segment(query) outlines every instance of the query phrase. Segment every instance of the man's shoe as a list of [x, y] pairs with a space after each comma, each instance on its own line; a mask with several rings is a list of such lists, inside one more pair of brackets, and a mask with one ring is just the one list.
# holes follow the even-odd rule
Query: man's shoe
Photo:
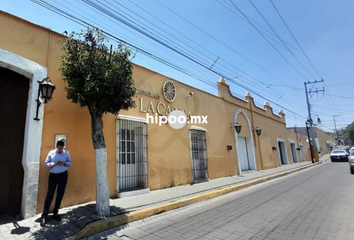
[[57, 214], [54, 214], [53, 217], [56, 221], [61, 221], [61, 217]]
[[46, 225], [47, 219], [46, 217], [41, 217], [40, 221], [40, 225], [43, 227]]

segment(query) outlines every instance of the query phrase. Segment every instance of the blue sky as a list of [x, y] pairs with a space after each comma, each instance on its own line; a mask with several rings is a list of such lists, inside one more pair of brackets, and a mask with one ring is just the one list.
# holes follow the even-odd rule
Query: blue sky
[[[134, 62], [185, 83], [217, 95], [216, 84], [221, 75], [232, 80], [228, 82], [233, 93], [238, 97], [243, 98], [248, 89], [259, 107], [269, 99], [275, 113], [282, 108], [286, 115], [287, 126], [304, 126], [308, 114], [305, 97], [304, 82], [324, 79], [324, 82], [309, 86], [310, 90], [325, 89], [325, 93], [313, 94], [310, 99], [314, 120], [319, 116], [323, 123], [317, 126], [326, 131], [334, 132], [333, 115], [342, 115], [336, 117], [337, 128], [345, 127], [354, 120], [354, 95], [350, 89], [353, 84], [354, 68], [354, 2], [349, 0], [301, 0], [295, 1], [285, 0], [182, 0], [178, 1], [166, 0], [104, 0], [90, 1], [69, 0], [55, 1], [41, 1], [46, 2], [145, 50], [183, 69], [190, 75], [187, 75], [138, 52], [133, 60]], [[1, 0], [0, 9], [61, 33], [82, 30], [84, 27], [28, 0]], [[117, 16], [127, 21], [130, 26], [138, 27], [165, 45], [157, 42], [118, 21], [111, 16]], [[274, 4], [309, 59], [309, 62], [294, 40], [271, 3]], [[86, 2], [95, 2], [105, 13], [89, 6]], [[189, 56], [193, 61], [171, 50], [166, 45]], [[276, 36], [258, 12], [260, 12], [281, 39]], [[213, 65], [214, 72], [208, 70]]]

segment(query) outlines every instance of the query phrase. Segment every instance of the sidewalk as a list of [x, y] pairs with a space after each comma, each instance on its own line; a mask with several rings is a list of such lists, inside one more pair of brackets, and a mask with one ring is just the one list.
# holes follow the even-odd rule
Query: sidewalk
[[[171, 210], [215, 197], [285, 175], [320, 164], [321, 163], [312, 164], [310, 161], [286, 165], [272, 169], [246, 173], [239, 176], [226, 177], [192, 185], [185, 185], [159, 190], [152, 191], [146, 194], [122, 198], [112, 199], [110, 201], [112, 218], [102, 219], [94, 214], [95, 206], [94, 202], [78, 205], [62, 209], [58, 212], [62, 215], [62, 221], [59, 223], [49, 216], [47, 225], [43, 228], [39, 226], [39, 221], [40, 214], [35, 217], [15, 222], [0, 225], [0, 239], [12, 240], [19, 239], [62, 239], [66, 238], [73, 239], [79, 239], [82, 237], [89, 236], [108, 229], [157, 214], [162, 212]], [[325, 162], [328, 156], [324, 156], [320, 162]]]

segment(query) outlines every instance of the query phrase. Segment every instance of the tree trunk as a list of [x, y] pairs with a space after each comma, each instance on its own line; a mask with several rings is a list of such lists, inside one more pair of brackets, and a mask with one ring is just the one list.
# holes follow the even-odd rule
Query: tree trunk
[[95, 152], [96, 179], [96, 211], [97, 215], [102, 216], [110, 216], [109, 193], [108, 183], [107, 168], [107, 154], [105, 142], [103, 134], [103, 125], [102, 114], [96, 114], [90, 111], [91, 117], [91, 127], [93, 144]]

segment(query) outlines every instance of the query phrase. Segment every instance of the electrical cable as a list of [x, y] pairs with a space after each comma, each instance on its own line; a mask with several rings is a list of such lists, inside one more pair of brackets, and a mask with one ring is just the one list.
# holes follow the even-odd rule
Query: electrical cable
[[[172, 65], [174, 64], [168, 63], [162, 59], [152, 55], [152, 54], [121, 39], [109, 33], [105, 32], [104, 33], [114, 39], [118, 40], [118, 41], [123, 43], [129, 45], [134, 48], [137, 49], [144, 54], [151, 57], [152, 56], [162, 62], [170, 66], [174, 66]], [[270, 100], [261, 95], [256, 92], [249, 90], [249, 88], [241, 84], [236, 82], [231, 79], [226, 79], [243, 88], [254, 93], [256, 95], [274, 104], [275, 105], [280, 107], [302, 118], [306, 119], [306, 118], [293, 111], [278, 104], [273, 101]], [[53, 9], [49, 8], [48, 7], [49, 4], [43, 4], [44, 1], [38, 0], [30, 0], [36, 3], [43, 3], [39, 5], [41, 5], [48, 8], [48, 9], [53, 11], [56, 12], [55, 9], [60, 13], [62, 13], [59, 15], [65, 16], [65, 14], [61, 10], [54, 7]], [[81, 22], [76, 18], [73, 15], [72, 17], [69, 13], [69, 19], [73, 20], [77, 23]], [[203, 67], [209, 69], [204, 65], [196, 61], [194, 61], [194, 62]], [[218, 71], [208, 69], [211, 71], [217, 74], [223, 76]], [[84, 21], [80, 21], [86, 24], [85, 25], [91, 25]]]
[[244, 16], [255, 29], [266, 41], [285, 61], [300, 75], [306, 80], [309, 81], [300, 71], [291, 64], [277, 48], [265, 37], [262, 33], [248, 18], [232, 1], [233, 0], [229, 0], [238, 11]]
[[305, 67], [294, 54], [283, 40], [277, 33], [271, 25], [264, 16], [259, 10], [256, 6], [252, 1], [253, 0], [249, 0], [249, 1], [251, 4], [256, 10], [269, 27], [276, 36], [281, 42], [284, 46], [291, 54], [304, 70], [313, 78], [314, 78], [313, 76]]
[[288, 30], [298, 46], [304, 55], [312, 66], [313, 68], [319, 76], [322, 80], [323, 79], [322, 77], [316, 68], [313, 64], [311, 60], [310, 60], [308, 56], [303, 49], [297, 40], [287, 24], [282, 16], [275, 5], [272, 0], [270, 0], [271, 3], [273, 7], [278, 14], [284, 24]]

